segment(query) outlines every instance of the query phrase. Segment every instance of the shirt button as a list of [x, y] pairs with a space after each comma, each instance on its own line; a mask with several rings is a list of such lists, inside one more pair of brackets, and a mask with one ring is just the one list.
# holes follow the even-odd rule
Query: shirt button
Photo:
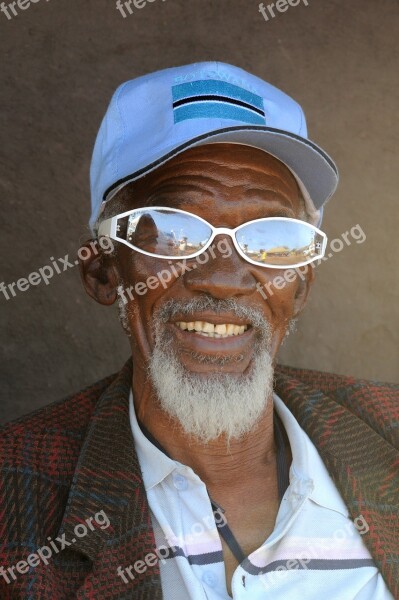
[[177, 474], [173, 476], [173, 483], [177, 490], [182, 491], [186, 490], [188, 488], [188, 484], [187, 479], [183, 475]]
[[211, 587], [215, 586], [217, 582], [217, 578], [215, 574], [211, 571], [207, 570], [203, 573], [202, 577], [202, 581], [206, 584]]

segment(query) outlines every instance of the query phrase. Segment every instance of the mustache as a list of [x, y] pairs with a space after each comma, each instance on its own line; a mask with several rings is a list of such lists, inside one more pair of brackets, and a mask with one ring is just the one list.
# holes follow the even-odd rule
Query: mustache
[[165, 323], [172, 319], [178, 315], [186, 316], [188, 320], [194, 313], [208, 310], [213, 312], [217, 315], [229, 312], [233, 313], [239, 318], [244, 319], [253, 327], [259, 330], [265, 337], [269, 338], [271, 334], [271, 328], [270, 324], [265, 318], [261, 310], [253, 307], [249, 307], [239, 303], [235, 298], [217, 299], [208, 295], [202, 295], [188, 300], [169, 300], [154, 313], [154, 317], [158, 323]]

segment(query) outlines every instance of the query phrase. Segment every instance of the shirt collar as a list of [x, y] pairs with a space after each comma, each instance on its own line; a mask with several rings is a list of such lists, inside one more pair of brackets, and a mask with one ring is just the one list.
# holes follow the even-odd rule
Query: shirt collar
[[[308, 494], [310, 499], [320, 505], [348, 516], [348, 510], [332, 480], [318, 452], [309, 437], [301, 427], [291, 412], [275, 392], [273, 395], [274, 405], [287, 433], [291, 448], [292, 456], [292, 464], [290, 468], [290, 493], [301, 493]], [[137, 421], [133, 399], [132, 389], [130, 390], [129, 403], [129, 417], [137, 454], [141, 468], [146, 492], [160, 483], [181, 464], [167, 456], [144, 435]]]
[[274, 405], [287, 433], [291, 448], [292, 456], [292, 463], [290, 469], [290, 492], [308, 493], [309, 499], [322, 506], [348, 516], [348, 510], [343, 500], [331, 478], [317, 450], [307, 434], [301, 427], [294, 416], [279, 396], [275, 392], [273, 395]]

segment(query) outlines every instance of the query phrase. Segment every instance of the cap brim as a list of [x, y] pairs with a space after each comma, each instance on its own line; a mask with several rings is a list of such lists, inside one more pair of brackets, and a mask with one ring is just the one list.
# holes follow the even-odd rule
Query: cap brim
[[215, 142], [231, 142], [244, 144], [256, 147], [270, 153], [289, 167], [299, 178], [305, 186], [316, 209], [320, 209], [336, 190], [339, 179], [338, 171], [334, 162], [323, 150], [310, 140], [282, 130], [260, 126], [236, 126], [212, 131], [192, 139], [171, 149], [141, 169], [119, 180], [107, 189], [103, 197], [103, 201], [108, 201], [118, 191], [128, 183], [142, 177], [151, 171], [157, 168], [175, 156], [188, 149], [197, 146]]

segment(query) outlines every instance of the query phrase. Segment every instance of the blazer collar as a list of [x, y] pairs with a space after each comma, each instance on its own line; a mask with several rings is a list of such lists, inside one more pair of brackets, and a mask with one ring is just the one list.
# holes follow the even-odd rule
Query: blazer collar
[[288, 376], [284, 367], [278, 366], [275, 372], [275, 390], [285, 403], [315, 445], [332, 478], [348, 507], [350, 517], [354, 520], [362, 515], [370, 528], [362, 537], [393, 595], [399, 597], [399, 564], [397, 560], [399, 521], [398, 493], [399, 485], [399, 451], [368, 424], [351, 411], [351, 394], [346, 390], [345, 398], [338, 393], [323, 394], [316, 386], [306, 385], [292, 376], [291, 369]]
[[[142, 498], [142, 508], [145, 494], [129, 421], [129, 411], [128, 400], [132, 377], [132, 362], [130, 358], [111, 384], [100, 397], [90, 420], [85, 439], [77, 464], [69, 494], [67, 505], [58, 535], [64, 534], [67, 540], [76, 539], [71, 549], [83, 553], [94, 562], [104, 543], [111, 544], [130, 530], [138, 516], [132, 514], [132, 502]], [[102, 529], [98, 527], [84, 536], [77, 539], [73, 529], [79, 523], [84, 523], [87, 518], [94, 517], [99, 511], [104, 511], [110, 522], [109, 527]], [[149, 517], [148, 510], [142, 511], [147, 521]]]

